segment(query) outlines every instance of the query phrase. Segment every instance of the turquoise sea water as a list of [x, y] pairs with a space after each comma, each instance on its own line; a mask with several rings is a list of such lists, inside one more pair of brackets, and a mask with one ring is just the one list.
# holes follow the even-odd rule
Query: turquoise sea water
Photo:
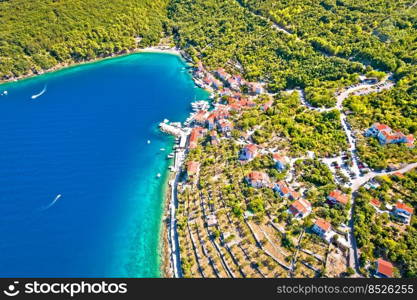
[[[0, 86], [0, 93], [7, 89], [8, 95], [0, 98], [0, 277], [54, 277], [160, 277], [159, 239], [163, 206], [163, 196], [168, 164], [166, 157], [173, 144], [172, 139], [158, 132], [157, 124], [165, 118], [174, 121], [183, 121], [187, 116], [191, 100], [207, 98], [207, 93], [195, 87], [180, 58], [171, 54], [141, 53], [75, 67], [25, 80]], [[40, 93], [45, 87], [47, 92], [35, 99], [31, 99], [32, 95]], [[156, 177], [157, 173], [164, 174], [160, 179]]]

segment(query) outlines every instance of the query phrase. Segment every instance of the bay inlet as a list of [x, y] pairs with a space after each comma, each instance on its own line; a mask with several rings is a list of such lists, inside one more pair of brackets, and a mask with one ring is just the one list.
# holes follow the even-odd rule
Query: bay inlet
[[157, 126], [162, 120], [183, 121], [187, 118], [192, 100], [207, 98], [207, 93], [195, 86], [185, 64], [179, 56], [157, 53], [140, 53], [78, 66], [11, 83], [0, 85], [0, 93], [7, 91], [6, 95], [0, 96], [0, 236], [0, 267], [3, 277], [160, 277], [160, 234], [164, 202], [164, 188], [170, 163], [166, 158], [173, 145], [173, 139], [159, 132]]

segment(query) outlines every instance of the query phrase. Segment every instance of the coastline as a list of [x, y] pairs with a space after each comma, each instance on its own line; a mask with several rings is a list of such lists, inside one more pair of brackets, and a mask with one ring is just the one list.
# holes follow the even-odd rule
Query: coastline
[[[180, 262], [179, 256], [174, 253], [179, 253], [179, 249], [172, 249], [177, 247], [172, 247], [172, 239], [178, 239], [176, 230], [170, 231], [170, 217], [172, 225], [172, 220], [175, 219], [175, 214], [172, 215], [172, 208], [175, 204], [172, 198], [172, 189], [176, 188], [176, 179], [180, 173], [180, 168], [172, 172], [167, 168], [164, 182], [162, 184], [161, 189], [162, 200], [161, 198], [162, 211], [160, 227], [159, 236], [159, 244], [157, 249], [160, 260], [159, 268], [161, 277], [166, 277], [171, 278], [176, 277], [175, 274], [179, 274], [181, 267], [180, 263], [176, 264], [177, 271], [175, 273], [172, 261], [172, 256], [176, 257], [178, 262]], [[0, 85], [21, 81], [43, 75], [83, 65], [97, 63], [103, 61], [135, 54], [146, 53], [157, 53], [177, 56], [186, 64], [191, 62], [190, 58], [178, 48], [160, 45], [142, 48], [138, 48], [113, 54], [103, 57], [77, 62], [67, 62], [61, 63], [49, 69], [34, 73], [34, 72], [22, 76], [10, 78], [6, 80], [0, 80]], [[170, 166], [175, 165], [171, 161]], [[194, 81], [194, 77], [191, 79]]]
[[84, 60], [77, 62], [62, 62], [48, 69], [37, 72], [31, 72], [31, 73], [7, 79], [0, 79], [0, 85], [23, 80], [36, 77], [45, 74], [51, 73], [69, 68], [78, 66], [86, 64], [90, 64], [107, 60], [139, 53], [158, 53], [174, 55], [181, 57], [181, 59], [185, 59], [181, 53], [180, 49], [173, 47], [163, 46], [153, 46], [142, 48], [136, 48], [131, 50], [123, 51], [105, 56], [92, 59], [88, 60]]

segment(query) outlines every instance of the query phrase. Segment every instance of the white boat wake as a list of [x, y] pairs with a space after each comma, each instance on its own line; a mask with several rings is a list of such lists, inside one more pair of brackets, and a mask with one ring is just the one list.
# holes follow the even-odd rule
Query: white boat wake
[[49, 205], [42, 209], [45, 210], [46, 210], [53, 206], [62, 196], [61, 194], [58, 194], [55, 198]]
[[46, 92], [47, 88], [46, 84], [45, 86], [41, 92], [37, 94], [31, 96], [31, 99], [35, 99], [41, 96]]

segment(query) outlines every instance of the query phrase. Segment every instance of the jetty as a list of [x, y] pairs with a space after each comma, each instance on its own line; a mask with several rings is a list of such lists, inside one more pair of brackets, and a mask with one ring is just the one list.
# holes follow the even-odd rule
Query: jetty
[[159, 126], [160, 130], [164, 132], [175, 136], [180, 137], [185, 134], [186, 134], [184, 130], [181, 127], [172, 125], [173, 124], [168, 124], [163, 122], [159, 124]]

